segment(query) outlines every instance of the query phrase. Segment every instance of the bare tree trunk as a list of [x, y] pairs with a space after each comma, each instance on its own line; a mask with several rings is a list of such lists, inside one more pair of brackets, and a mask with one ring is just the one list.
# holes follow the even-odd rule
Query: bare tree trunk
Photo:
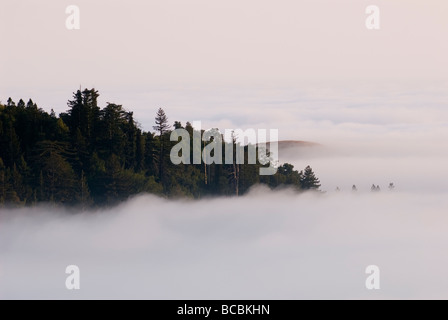
[[238, 164], [236, 164], [235, 177], [236, 177], [235, 184], [235, 188], [236, 196], [239, 196], [239, 186], [240, 170], [240, 165]]
[[82, 210], [84, 211], [86, 209], [85, 206], [85, 189], [84, 176], [84, 172], [82, 169], [81, 180], [81, 200]]
[[164, 169], [163, 163], [164, 159], [164, 140], [163, 133], [161, 130], [160, 135], [160, 145], [159, 164], [159, 175], [160, 183], [161, 183], [164, 190], [165, 191], [166, 191], [165, 188]]
[[235, 154], [233, 161], [233, 177], [235, 192], [236, 196], [239, 196], [239, 183], [240, 169], [240, 165], [236, 163], [236, 156]]
[[[207, 165], [205, 161], [204, 162], [204, 177], [205, 185], [209, 184], [208, 183], [207, 172]], [[204, 143], [204, 149], [205, 147], [205, 141]]]
[[2, 171], [0, 174], [1, 179], [2, 191], [0, 199], [0, 207], [3, 207], [4, 202], [6, 199], [6, 194], [5, 177], [5, 173]]

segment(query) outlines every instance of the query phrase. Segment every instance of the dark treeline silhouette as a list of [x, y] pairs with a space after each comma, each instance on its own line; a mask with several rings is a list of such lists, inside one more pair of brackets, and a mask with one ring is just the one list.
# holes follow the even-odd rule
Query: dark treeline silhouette
[[[298, 173], [290, 163], [279, 166], [277, 174], [270, 176], [259, 176], [260, 164], [227, 164], [223, 165], [187, 164], [173, 165], [170, 160], [170, 150], [177, 142], [170, 142], [171, 127], [165, 112], [160, 108], [156, 114], [154, 132], [143, 132], [135, 120], [132, 112], [127, 111], [120, 105], [109, 103], [102, 109], [97, 104], [98, 92], [94, 89], [77, 90], [68, 104], [68, 111], [57, 116], [52, 109], [50, 114], [41, 109], [31, 100], [26, 103], [21, 99], [17, 104], [9, 98], [5, 106], [0, 103], [0, 205], [31, 205], [41, 202], [46, 202], [87, 207], [113, 204], [139, 193], [146, 192], [171, 197], [179, 196], [197, 198], [212, 195], [242, 195], [252, 186], [261, 183], [273, 188], [286, 184], [300, 190], [319, 190], [319, 181], [310, 167]], [[174, 121], [174, 128], [184, 128], [193, 136], [194, 129], [188, 121], [184, 127], [180, 121]], [[191, 140], [191, 153], [194, 144]]]

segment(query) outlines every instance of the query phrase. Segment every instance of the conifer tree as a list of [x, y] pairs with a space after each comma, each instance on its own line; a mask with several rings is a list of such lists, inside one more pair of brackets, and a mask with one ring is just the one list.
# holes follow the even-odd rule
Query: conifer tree
[[321, 185], [319, 179], [318, 179], [310, 166], [307, 166], [304, 171], [302, 175], [301, 185], [304, 190], [317, 190], [319, 189]]
[[155, 120], [156, 126], [153, 126], [153, 129], [159, 133], [159, 139], [160, 147], [158, 157], [159, 176], [159, 180], [162, 184], [165, 188], [165, 181], [164, 171], [165, 167], [166, 147], [165, 135], [168, 131], [170, 127], [168, 123], [168, 119], [163, 109], [159, 108], [156, 115]]

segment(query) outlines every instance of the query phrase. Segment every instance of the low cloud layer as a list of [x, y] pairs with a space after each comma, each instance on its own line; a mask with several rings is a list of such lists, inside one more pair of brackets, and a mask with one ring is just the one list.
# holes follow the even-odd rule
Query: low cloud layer
[[[90, 212], [75, 215], [52, 208], [23, 209], [11, 211], [1, 210], [0, 219], [0, 298], [68, 298], [229, 299], [365, 298], [448, 298], [448, 280], [445, 275], [448, 264], [446, 253], [448, 238], [447, 194], [425, 194], [393, 192], [351, 194], [351, 192], [297, 195], [289, 191], [271, 192], [263, 188], [255, 188], [249, 195], [236, 199], [225, 198], [196, 201], [170, 201], [146, 195], [135, 198], [116, 208], [94, 213]], [[68, 291], [65, 287], [65, 267], [72, 264], [79, 265], [81, 272], [81, 291]], [[381, 291], [368, 291], [364, 284], [367, 277], [363, 270], [369, 265], [379, 265], [381, 272]]]

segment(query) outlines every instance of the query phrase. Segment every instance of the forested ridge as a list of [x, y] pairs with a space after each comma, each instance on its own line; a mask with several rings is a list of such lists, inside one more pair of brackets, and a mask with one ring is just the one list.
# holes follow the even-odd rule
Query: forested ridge
[[199, 198], [207, 196], [232, 195], [242, 195], [254, 184], [264, 184], [274, 188], [285, 185], [301, 190], [319, 190], [319, 181], [310, 167], [298, 172], [290, 163], [279, 166], [276, 174], [271, 176], [259, 176], [260, 164], [187, 164], [173, 165], [170, 160], [170, 150], [177, 142], [169, 141], [172, 128], [185, 128], [193, 138], [193, 128], [188, 121], [184, 127], [180, 121], [174, 121], [172, 127], [163, 109], [154, 110], [156, 126], [152, 132], [144, 132], [133, 117], [133, 113], [114, 103], [109, 103], [102, 109], [97, 104], [98, 90], [77, 90], [68, 102], [68, 111], [57, 116], [52, 109], [50, 114], [40, 108], [30, 99], [26, 104], [22, 99], [16, 103], [9, 98], [5, 104], [0, 104], [0, 206], [30, 206], [41, 202], [89, 207], [115, 204], [137, 194], [146, 192], [168, 197], [184, 197]]

